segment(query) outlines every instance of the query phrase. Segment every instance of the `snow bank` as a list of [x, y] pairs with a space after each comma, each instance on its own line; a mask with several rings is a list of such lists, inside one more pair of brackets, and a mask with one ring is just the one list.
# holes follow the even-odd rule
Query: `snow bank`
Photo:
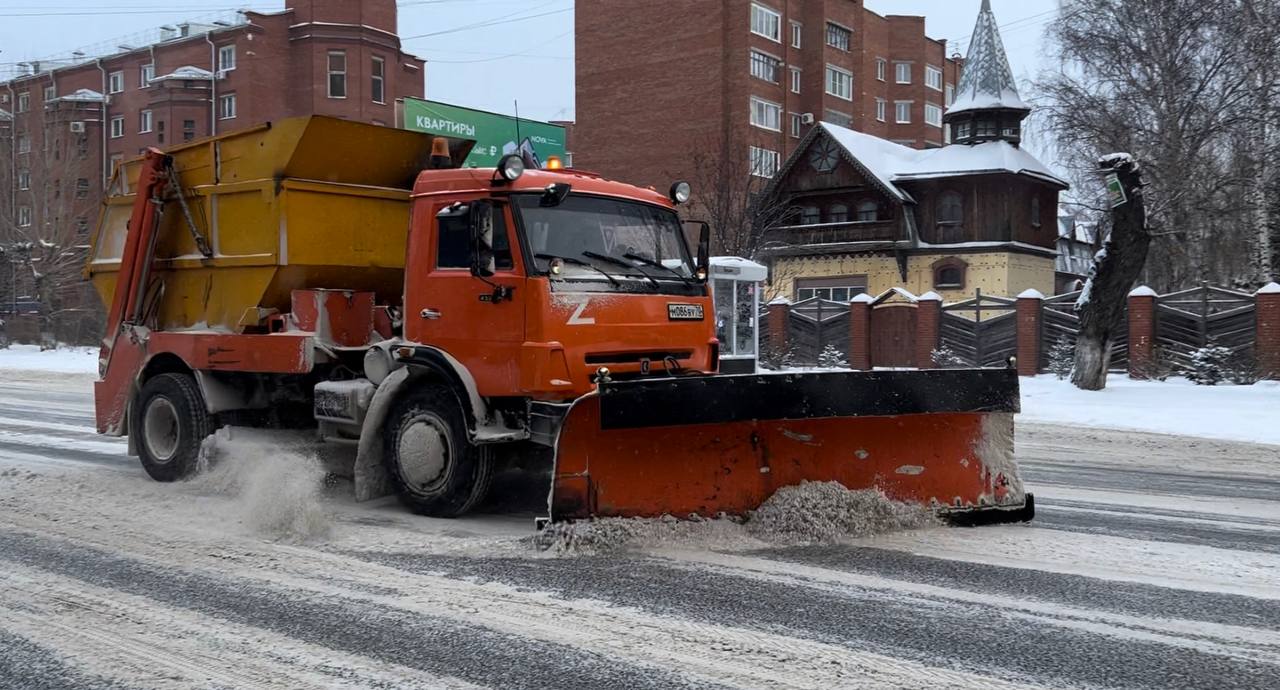
[[42, 351], [36, 345], [12, 345], [6, 348], [0, 348], [0, 370], [16, 370], [39, 371], [55, 373], [98, 374], [98, 349], [90, 347], [63, 347], [53, 350]]
[[529, 540], [536, 549], [560, 555], [590, 555], [625, 550], [687, 547], [703, 550], [714, 548], [752, 548], [770, 545], [795, 545], [836, 542], [879, 534], [940, 524], [927, 506], [892, 501], [879, 490], [851, 490], [836, 482], [805, 482], [799, 485], [781, 488], [745, 519], [728, 516], [708, 520], [694, 515], [682, 520], [669, 515], [658, 518], [609, 518], [551, 525]]
[[191, 481], [196, 487], [216, 493], [230, 495], [236, 499], [235, 514], [238, 520], [257, 535], [277, 541], [299, 542], [328, 535], [332, 520], [323, 507], [322, 496], [327, 474], [318, 458], [288, 446], [291, 435], [236, 427], [226, 427], [207, 439], [202, 449], [202, 471]]
[[1126, 376], [1110, 375], [1104, 391], [1092, 392], [1079, 390], [1068, 382], [1045, 376], [1022, 379], [1022, 413], [1019, 420], [1069, 425], [1132, 430], [1267, 444], [1280, 445], [1280, 424], [1276, 424], [1280, 401], [1280, 382], [1263, 382], [1250, 386], [1197, 386], [1184, 379], [1176, 378], [1163, 382], [1131, 380]]

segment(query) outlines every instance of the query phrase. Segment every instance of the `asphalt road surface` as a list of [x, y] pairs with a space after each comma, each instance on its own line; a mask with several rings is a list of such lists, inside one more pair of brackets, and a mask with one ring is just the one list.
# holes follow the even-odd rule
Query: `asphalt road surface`
[[809, 688], [1280, 688], [1280, 448], [1167, 436], [1021, 425], [1017, 448], [1027, 483], [1038, 496], [1039, 517], [1033, 524], [969, 529], [937, 527], [854, 539], [836, 546], [781, 547], [756, 540], [731, 523], [690, 524], [668, 543], [657, 539], [620, 551], [541, 551], [531, 546], [531, 515], [483, 515], [447, 522], [408, 515], [390, 499], [355, 505], [344, 484], [322, 488], [314, 464], [284, 447], [247, 444], [205, 479], [174, 485], [153, 484], [127, 454], [124, 441], [94, 436], [88, 379], [0, 371], [0, 688], [684, 688], [688, 687]]

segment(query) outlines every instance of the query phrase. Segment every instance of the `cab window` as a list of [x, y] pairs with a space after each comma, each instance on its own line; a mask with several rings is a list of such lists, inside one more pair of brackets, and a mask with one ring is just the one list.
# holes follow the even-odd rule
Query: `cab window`
[[[468, 216], [438, 218], [438, 238], [436, 267], [442, 269], [468, 269], [471, 264], [471, 255], [469, 220]], [[493, 206], [494, 249], [497, 270], [512, 270], [514, 266], [510, 240], [505, 219], [505, 207], [497, 205]]]

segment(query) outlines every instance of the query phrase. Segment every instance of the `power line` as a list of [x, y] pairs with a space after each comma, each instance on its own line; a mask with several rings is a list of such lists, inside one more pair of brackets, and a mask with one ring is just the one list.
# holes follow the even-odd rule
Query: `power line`
[[[520, 17], [504, 18], [499, 18], [439, 31], [401, 38], [401, 42], [443, 35], [504, 24], [519, 22], [573, 11], [573, 7]], [[554, 3], [547, 3], [538, 7], [544, 7]]]
[[568, 56], [528, 56], [529, 52], [548, 44], [563, 38], [573, 32], [567, 31], [530, 47], [522, 51], [493, 57], [471, 60], [430, 60], [428, 64], [471, 64], [489, 62], [517, 57], [543, 57], [549, 59], [573, 59]]

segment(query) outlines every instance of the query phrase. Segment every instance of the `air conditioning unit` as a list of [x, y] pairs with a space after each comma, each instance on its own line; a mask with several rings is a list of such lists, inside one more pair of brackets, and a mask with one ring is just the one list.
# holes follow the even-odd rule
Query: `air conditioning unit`
[[800, 115], [801, 119], [801, 123], [805, 125], [810, 125], [814, 124], [815, 120], [813, 113], [804, 113]]
[[70, 133], [85, 133], [86, 129], [85, 122], [81, 121], [74, 121], [70, 123]]
[[230, 72], [230, 69], [220, 69], [216, 71], [216, 77], [219, 81], [227, 78]]

